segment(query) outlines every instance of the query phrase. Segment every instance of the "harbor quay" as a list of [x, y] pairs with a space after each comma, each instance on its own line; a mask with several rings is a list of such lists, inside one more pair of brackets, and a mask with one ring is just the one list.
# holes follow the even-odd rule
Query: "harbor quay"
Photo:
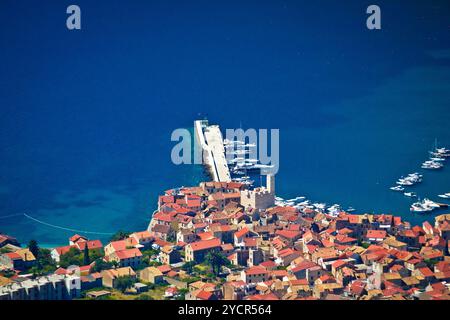
[[214, 182], [231, 182], [231, 174], [227, 162], [222, 134], [218, 125], [209, 125], [208, 120], [198, 120], [194, 122], [195, 136], [197, 145], [203, 154], [203, 160], [205, 165], [207, 165]]

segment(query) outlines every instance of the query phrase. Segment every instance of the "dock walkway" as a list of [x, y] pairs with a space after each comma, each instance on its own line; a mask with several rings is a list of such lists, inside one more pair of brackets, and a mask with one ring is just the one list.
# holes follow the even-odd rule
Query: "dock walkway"
[[214, 181], [219, 182], [231, 182], [231, 176], [226, 159], [225, 153], [225, 149], [222, 134], [218, 125], [208, 125], [206, 121], [199, 120], [194, 123], [196, 132], [197, 142], [203, 150], [205, 164], [209, 165]]

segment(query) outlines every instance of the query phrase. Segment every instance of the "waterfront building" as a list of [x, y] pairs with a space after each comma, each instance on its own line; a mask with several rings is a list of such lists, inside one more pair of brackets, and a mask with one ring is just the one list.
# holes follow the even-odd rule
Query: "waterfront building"
[[259, 211], [261, 211], [274, 206], [275, 202], [275, 177], [272, 175], [266, 175], [266, 187], [259, 187], [252, 190], [244, 190], [240, 192], [240, 204], [246, 208], [247, 210], [252, 209]]
[[76, 275], [60, 275], [54, 274], [47, 276], [39, 277], [35, 279], [28, 279], [11, 283], [5, 286], [0, 287], [0, 300], [68, 300], [80, 297], [81, 289], [81, 284], [80, 277]]

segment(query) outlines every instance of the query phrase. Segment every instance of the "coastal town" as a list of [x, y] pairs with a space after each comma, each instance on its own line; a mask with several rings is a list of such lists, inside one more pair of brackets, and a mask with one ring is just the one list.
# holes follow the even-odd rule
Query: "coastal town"
[[450, 296], [450, 214], [437, 215], [433, 221], [414, 226], [398, 216], [389, 214], [351, 214], [342, 210], [336, 214], [317, 209], [275, 205], [275, 177], [267, 174], [265, 185], [255, 188], [236, 182], [202, 182], [197, 186], [176, 188], [164, 191], [158, 198], [157, 209], [153, 214], [147, 230], [130, 230], [117, 232], [107, 244], [79, 233], [71, 236], [66, 245], [50, 249], [40, 248], [38, 242], [32, 241], [27, 245], [22, 245], [11, 235], [0, 235], [0, 300], [63, 300], [78, 299], [175, 300], [423, 300], [448, 300]]

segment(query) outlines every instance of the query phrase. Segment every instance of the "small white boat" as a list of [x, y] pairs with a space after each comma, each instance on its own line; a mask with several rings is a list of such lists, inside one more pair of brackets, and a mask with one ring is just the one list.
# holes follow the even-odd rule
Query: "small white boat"
[[447, 199], [450, 197], [446, 194], [441, 194], [439, 195], [438, 196], [438, 197], [446, 199]]
[[320, 210], [324, 210], [326, 206], [326, 204], [324, 203], [313, 203], [313, 206]]
[[408, 197], [417, 197], [417, 194], [414, 192], [404, 192], [404, 195]]
[[447, 149], [443, 147], [444, 148], [436, 148], [435, 151], [436, 153], [441, 154], [446, 154], [450, 152], [450, 149]]
[[410, 208], [410, 211], [414, 212], [418, 212], [420, 213], [425, 212], [429, 212], [433, 210], [432, 208], [426, 206], [419, 202], [412, 204]]
[[429, 159], [433, 161], [437, 161], [441, 162], [447, 160], [444, 158], [436, 157], [432, 157]]
[[396, 191], [400, 191], [401, 192], [405, 190], [405, 188], [400, 186], [393, 186], [395, 187], [390, 187], [390, 190]]
[[426, 198], [422, 200], [424, 201], [419, 201], [412, 204], [410, 208], [411, 213], [412, 212], [416, 212], [421, 213], [434, 211], [433, 210], [440, 207], [439, 204], [437, 204], [430, 200]]
[[352, 207], [350, 207], [345, 211], [350, 212], [356, 211], [357, 210]]
[[431, 161], [426, 161], [422, 164], [421, 168], [426, 169], [439, 169], [443, 167], [443, 164], [439, 162], [433, 161], [429, 160]]
[[407, 186], [411, 186], [415, 183], [407, 179], [400, 179], [396, 182], [398, 185]]
[[232, 140], [224, 139], [223, 144], [224, 142], [224, 145], [244, 145], [246, 144], [242, 141], [236, 140]]
[[427, 206], [433, 208], [440, 208], [440, 205], [439, 204], [432, 201], [426, 198], [425, 198], [422, 203]]

